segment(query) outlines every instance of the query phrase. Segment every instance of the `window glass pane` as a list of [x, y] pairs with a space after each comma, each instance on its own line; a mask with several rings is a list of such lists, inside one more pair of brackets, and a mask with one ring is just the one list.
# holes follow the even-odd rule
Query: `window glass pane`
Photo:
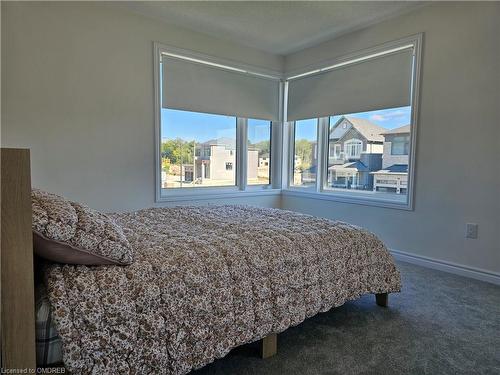
[[391, 143], [391, 154], [394, 155], [408, 155], [409, 147], [409, 136], [394, 136]]
[[317, 168], [317, 128], [318, 120], [316, 119], [299, 120], [295, 122], [294, 143], [294, 151], [293, 178], [292, 185], [304, 187], [313, 186], [316, 184]]
[[236, 168], [236, 118], [234, 117], [167, 109], [161, 109], [161, 188], [182, 188], [220, 186], [231, 186], [236, 184], [235, 172]]
[[247, 166], [247, 184], [250, 185], [270, 184], [271, 158], [271, 122], [264, 120], [248, 119], [248, 143]]
[[411, 123], [411, 107], [404, 107], [334, 116], [330, 117], [328, 168], [325, 189], [354, 193], [363, 196], [368, 196], [406, 202], [409, 166]]

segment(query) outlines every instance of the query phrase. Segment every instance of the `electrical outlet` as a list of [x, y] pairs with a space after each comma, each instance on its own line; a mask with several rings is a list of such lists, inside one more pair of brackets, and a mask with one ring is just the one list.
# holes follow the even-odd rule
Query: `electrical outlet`
[[478, 224], [474, 223], [467, 223], [466, 226], [466, 238], [475, 239], [479, 238], [478, 237]]

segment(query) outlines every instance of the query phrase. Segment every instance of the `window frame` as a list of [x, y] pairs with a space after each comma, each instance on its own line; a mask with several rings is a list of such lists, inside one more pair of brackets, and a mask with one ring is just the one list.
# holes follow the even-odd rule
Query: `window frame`
[[234, 116], [236, 120], [236, 164], [232, 167], [236, 169], [235, 186], [201, 187], [177, 188], [167, 189], [161, 187], [161, 111], [162, 107], [161, 98], [160, 66], [162, 54], [173, 55], [214, 65], [230, 67], [246, 71], [251, 74], [262, 75], [280, 80], [279, 102], [283, 102], [284, 83], [281, 77], [283, 73], [264, 69], [250, 65], [240, 64], [230, 60], [221, 59], [192, 51], [170, 46], [153, 41], [153, 64], [154, 110], [155, 134], [155, 203], [178, 201], [203, 200], [210, 199], [240, 197], [248, 196], [277, 195], [281, 194], [282, 176], [281, 162], [282, 158], [281, 152], [282, 126], [278, 126], [282, 123], [282, 103], [280, 108], [278, 121], [271, 121], [271, 137], [273, 144], [270, 151], [271, 164], [270, 169], [271, 179], [270, 184], [247, 185], [247, 142], [248, 136], [247, 119]]
[[[411, 127], [408, 158], [409, 158], [408, 169], [407, 198], [405, 202], [401, 202], [391, 199], [385, 199], [380, 197], [362, 196], [358, 193], [338, 191], [326, 189], [328, 181], [329, 122], [331, 117], [318, 117], [318, 165], [316, 183], [316, 188], [293, 186], [294, 130], [294, 122], [287, 122], [285, 102], [285, 139], [288, 144], [284, 154], [287, 175], [284, 174], [282, 189], [282, 195], [302, 197], [348, 203], [406, 210], [414, 210], [415, 191], [416, 158], [419, 103], [419, 92], [421, 69], [421, 54], [423, 33], [411, 36], [370, 48], [323, 63], [323, 67], [347, 63], [351, 61], [355, 62], [402, 47], [411, 45], [413, 49], [413, 66], [411, 80], [411, 96], [410, 100], [411, 112]], [[307, 71], [293, 71], [286, 76], [290, 77], [307, 74]], [[312, 67], [321, 70], [322, 66]], [[289, 87], [286, 82], [285, 90]]]
[[[361, 156], [362, 151], [363, 153], [363, 141], [359, 139], [355, 138], [353, 138], [344, 142], [344, 152], [346, 156], [347, 159], [359, 159]], [[354, 155], [351, 154], [352, 148], [354, 148], [354, 146], [356, 150], [359, 149], [359, 153], [357, 153]], [[349, 150], [349, 152], [346, 151]]]
[[[334, 143], [333, 146], [333, 158], [335, 159], [339, 159], [342, 153], [342, 145], [339, 143]], [[337, 150], [338, 148], [338, 152]]]

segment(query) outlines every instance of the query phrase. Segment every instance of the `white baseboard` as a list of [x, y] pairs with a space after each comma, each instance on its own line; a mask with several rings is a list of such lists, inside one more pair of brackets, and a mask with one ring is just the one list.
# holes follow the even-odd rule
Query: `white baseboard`
[[475, 279], [498, 285], [500, 285], [500, 274], [493, 272], [477, 268], [462, 265], [446, 261], [439, 260], [428, 257], [413, 254], [393, 249], [389, 249], [395, 259], [409, 263], [458, 275]]

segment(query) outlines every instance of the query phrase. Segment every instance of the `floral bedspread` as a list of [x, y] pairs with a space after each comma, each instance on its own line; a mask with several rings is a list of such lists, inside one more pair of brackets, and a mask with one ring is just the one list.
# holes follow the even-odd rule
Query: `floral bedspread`
[[49, 264], [45, 273], [45, 279], [57, 329], [62, 339], [64, 364], [69, 371], [76, 374], [184, 374], [224, 356], [234, 347], [263, 338], [271, 333], [279, 333], [309, 317], [367, 293], [398, 292], [401, 286], [399, 273], [391, 256], [383, 244], [374, 234], [348, 224], [277, 209], [227, 205], [219, 206], [156, 208], [110, 215], [122, 228], [135, 253], [135, 262], [128, 266], [81, 266]]

